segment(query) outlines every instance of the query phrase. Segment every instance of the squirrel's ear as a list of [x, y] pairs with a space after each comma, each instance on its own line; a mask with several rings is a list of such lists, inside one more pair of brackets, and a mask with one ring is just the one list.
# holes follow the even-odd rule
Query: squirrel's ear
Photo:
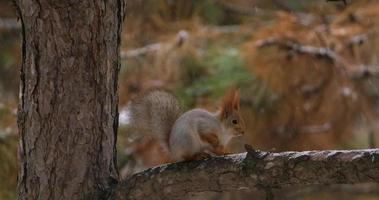
[[231, 109], [228, 107], [224, 105], [223, 106], [221, 110], [220, 116], [222, 120], [225, 119], [226, 119], [230, 116], [231, 112]]
[[235, 110], [239, 110], [240, 106], [240, 95], [239, 91], [234, 90], [233, 106], [233, 107]]
[[230, 90], [226, 92], [222, 100], [221, 113], [221, 119], [224, 119], [228, 117], [233, 111], [235, 103], [235, 90]]

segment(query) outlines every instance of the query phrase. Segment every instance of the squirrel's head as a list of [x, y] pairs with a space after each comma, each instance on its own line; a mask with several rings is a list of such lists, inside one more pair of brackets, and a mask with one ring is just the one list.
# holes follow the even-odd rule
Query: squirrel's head
[[240, 103], [239, 92], [234, 89], [230, 89], [224, 96], [222, 101], [222, 105], [220, 115], [221, 122], [224, 124], [225, 128], [226, 128], [232, 132], [233, 136], [239, 136], [244, 134], [245, 128], [245, 123], [243, 119], [240, 114]]

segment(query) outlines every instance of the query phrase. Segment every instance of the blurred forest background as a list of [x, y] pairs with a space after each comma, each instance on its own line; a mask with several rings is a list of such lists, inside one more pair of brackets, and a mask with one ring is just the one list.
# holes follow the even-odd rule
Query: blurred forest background
[[[244, 137], [233, 140], [232, 152], [244, 152], [243, 144], [247, 143], [258, 149], [272, 151], [375, 148], [379, 143], [378, 111], [379, 107], [379, 0], [334, 1], [318, 0], [299, 1], [295, 0], [127, 0], [127, 13], [122, 36], [121, 69], [119, 77], [120, 111], [120, 125], [118, 137], [118, 163], [122, 177], [161, 163], [159, 147], [153, 139], [140, 135], [133, 135], [128, 132], [128, 117], [127, 104], [130, 99], [140, 92], [153, 87], [163, 87], [172, 91], [179, 97], [185, 108], [202, 107], [212, 111], [216, 109], [225, 90], [234, 85], [241, 90], [241, 105], [248, 130]], [[20, 28], [14, 7], [9, 0], [0, 0], [0, 200], [16, 199], [17, 159], [17, 128], [16, 121], [20, 60]], [[279, 191], [277, 199], [379, 199], [379, 187], [373, 184], [352, 186], [292, 188]], [[252, 195], [263, 195], [256, 193], [241, 192], [222, 194], [206, 194], [203, 199], [251, 199]]]

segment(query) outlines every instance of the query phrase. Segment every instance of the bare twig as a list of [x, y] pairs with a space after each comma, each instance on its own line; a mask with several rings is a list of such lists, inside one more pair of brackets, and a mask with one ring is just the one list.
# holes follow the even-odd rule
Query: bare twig
[[317, 57], [321, 57], [329, 59], [334, 62], [336, 63], [340, 63], [341, 62], [339, 57], [335, 52], [328, 48], [322, 47], [316, 47], [308, 45], [303, 45], [294, 41], [288, 41], [290, 40], [283, 41], [279, 40], [276, 38], [267, 38], [269, 39], [259, 40], [256, 43], [256, 47], [261, 48], [272, 45], [278, 45], [279, 47], [288, 49], [296, 52], [300, 54], [306, 54]]
[[303, 133], [317, 133], [330, 131], [332, 127], [330, 123], [323, 123], [325, 124], [317, 125], [311, 125], [302, 127], [301, 126], [299, 131]]
[[354, 36], [347, 41], [346, 44], [348, 46], [354, 45], [357, 44], [361, 44], [366, 41], [368, 40], [368, 34], [360, 34], [355, 36]]
[[379, 75], [379, 67], [377, 66], [370, 66], [360, 65], [362, 66], [357, 66], [353, 68], [355, 70], [350, 70], [348, 73], [349, 78], [356, 80], [372, 77], [378, 77]]
[[121, 59], [126, 59], [140, 56], [145, 55], [152, 52], [155, 52], [161, 49], [165, 46], [167, 47], [168, 45], [172, 44], [176, 47], [179, 47], [183, 45], [188, 39], [188, 32], [184, 30], [180, 30], [176, 35], [176, 39], [175, 42], [171, 43], [161, 43], [163, 42], [151, 44], [143, 47], [127, 51], [122, 51], [120, 54]]
[[242, 29], [242, 26], [238, 25], [225, 25], [223, 26], [204, 26], [201, 31], [206, 32], [212, 32], [224, 34], [235, 33], [240, 33]]
[[[165, 47], [169, 46], [170, 44], [174, 46], [171, 47], [179, 47], [183, 45], [184, 43], [188, 41], [189, 33], [183, 29], [176, 34], [176, 38], [174, 42], [160, 42], [151, 44], [138, 48], [126, 51], [123, 51], [120, 53], [121, 59], [135, 58], [136, 57], [141, 56], [158, 51]], [[236, 25], [232, 25], [228, 26], [205, 26], [200, 30], [203, 32], [211, 32], [219, 34], [230, 34], [238, 32], [240, 33], [244, 29], [240, 26]]]
[[139, 56], [143, 55], [147, 55], [145, 54], [156, 51], [160, 49], [162, 45], [161, 43], [156, 43], [152, 44], [139, 48], [127, 51], [123, 51], [120, 53], [121, 59], [125, 59]]
[[[306, 54], [311, 56], [329, 59], [331, 61], [335, 64], [337, 68], [343, 70], [346, 74], [348, 78], [356, 80], [357, 79], [361, 79], [371, 77], [375, 77], [379, 76], [379, 67], [373, 66], [366, 66], [364, 65], [347, 68], [349, 65], [344, 59], [335, 52], [329, 48], [325, 47], [317, 47], [308, 45], [304, 45], [294, 41], [288, 40], [280, 40], [277, 38], [272, 37], [266, 39], [258, 40], [255, 44], [257, 48], [261, 48], [273, 45], [301, 54]], [[349, 40], [348, 44], [354, 44], [359, 43], [366, 40], [367, 36], [365, 34], [357, 35]]]

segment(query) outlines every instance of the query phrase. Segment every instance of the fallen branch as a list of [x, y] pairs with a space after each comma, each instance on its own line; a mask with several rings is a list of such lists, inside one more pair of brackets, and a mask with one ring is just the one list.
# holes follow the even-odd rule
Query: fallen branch
[[121, 182], [115, 189], [112, 197], [115, 199], [131, 199], [135, 200], [144, 199], [182, 199], [187, 196], [201, 192], [210, 191], [216, 192], [275, 188], [294, 186], [340, 184], [345, 183], [349, 184], [371, 182], [379, 182], [379, 149], [362, 150], [320, 151], [289, 152], [273, 153], [256, 151], [248, 148], [248, 153], [235, 154], [219, 157], [214, 157], [207, 160], [176, 163], [155, 167], [134, 175]]

